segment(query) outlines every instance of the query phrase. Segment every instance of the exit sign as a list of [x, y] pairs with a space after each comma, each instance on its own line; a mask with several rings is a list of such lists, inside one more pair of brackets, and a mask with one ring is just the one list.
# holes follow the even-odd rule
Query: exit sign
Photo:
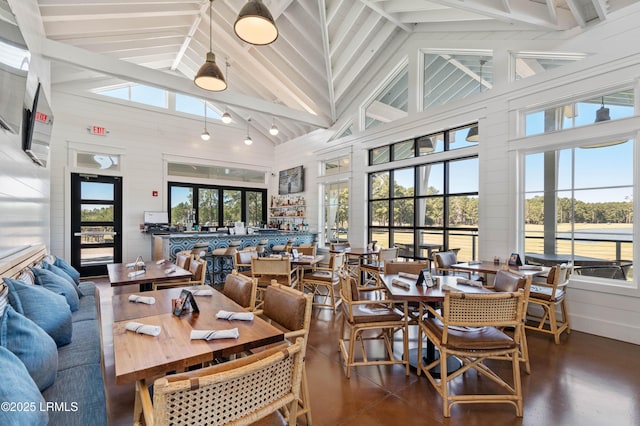
[[108, 132], [106, 131], [105, 127], [92, 125], [88, 129], [90, 134], [95, 135], [101, 136], [105, 136]]
[[35, 120], [43, 123], [47, 123], [49, 122], [49, 118], [48, 115], [40, 112], [36, 112], [35, 116]]

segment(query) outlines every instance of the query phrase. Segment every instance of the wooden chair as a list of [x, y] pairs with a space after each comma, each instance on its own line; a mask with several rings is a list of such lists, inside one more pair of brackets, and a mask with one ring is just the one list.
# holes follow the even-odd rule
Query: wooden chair
[[[401, 272], [417, 275], [424, 269], [430, 269], [430, 262], [426, 259], [421, 261], [411, 261], [407, 262], [393, 261], [385, 262], [384, 267], [384, 274], [397, 274]], [[416, 302], [407, 302], [408, 325], [417, 325], [419, 316], [419, 304]]]
[[[571, 265], [562, 264], [553, 266], [549, 272], [546, 282], [540, 281], [533, 281], [531, 285], [531, 290], [529, 296], [529, 306], [536, 305], [542, 309], [541, 316], [529, 310], [527, 314], [527, 318], [537, 322], [536, 326], [526, 325], [527, 329], [541, 332], [553, 335], [555, 343], [559, 344], [560, 335], [565, 331], [570, 334], [570, 322], [566, 302], [566, 291], [573, 268]], [[556, 309], [559, 305], [561, 312], [561, 318], [556, 317]]]
[[250, 251], [245, 249], [234, 252], [234, 270], [243, 275], [251, 276], [251, 259], [259, 257], [257, 250], [253, 247]]
[[384, 264], [397, 260], [399, 248], [397, 247], [390, 248], [383, 248], [379, 250], [376, 264], [371, 264], [359, 265], [359, 270], [363, 280], [358, 286], [359, 291], [371, 291], [380, 290], [385, 288], [381, 281], [380, 276], [384, 269]]
[[396, 274], [400, 272], [404, 272], [413, 274], [418, 275], [422, 269], [429, 269], [430, 265], [428, 259], [423, 261], [413, 261], [405, 262], [393, 261], [385, 262], [383, 274]]
[[251, 259], [251, 268], [252, 278], [257, 279], [258, 290], [257, 299], [257, 308], [261, 307], [263, 300], [264, 290], [273, 283], [279, 283], [291, 287], [298, 286], [296, 270], [291, 268], [290, 258], [285, 256], [280, 258], [265, 257], [261, 258], [255, 258]]
[[188, 269], [192, 274], [190, 280], [163, 281], [159, 282], [154, 282], [152, 285], [152, 290], [156, 290], [166, 288], [200, 285], [204, 285], [206, 276], [206, 259], [194, 258], [190, 260]]
[[345, 255], [344, 265], [345, 269], [349, 272], [349, 274], [358, 280], [360, 279], [359, 271], [360, 263], [360, 259], [355, 256], [349, 256], [349, 251], [351, 248], [351, 244], [348, 242], [341, 242], [337, 243], [330, 243], [330, 252], [343, 252]]
[[275, 245], [272, 247], [271, 252], [276, 254], [279, 253], [289, 253], [295, 242], [295, 238], [289, 238], [285, 244], [281, 244]]
[[[339, 347], [346, 369], [346, 377], [350, 378], [351, 367], [367, 365], [385, 365], [404, 364], [407, 376], [409, 375], [408, 346], [408, 335], [403, 314], [394, 308], [394, 302], [385, 300], [359, 300], [356, 280], [345, 271], [340, 272], [340, 294], [342, 301], [343, 314], [341, 320]], [[370, 359], [365, 346], [372, 340], [381, 341], [386, 351], [386, 359]], [[393, 344], [394, 336], [397, 331], [403, 331], [403, 352], [402, 359], [396, 359], [393, 353]], [[358, 341], [361, 353], [361, 360], [355, 360], [356, 346]], [[345, 329], [348, 329], [348, 335], [345, 337]], [[379, 333], [367, 333], [373, 330]]]
[[[491, 289], [497, 292], [514, 292], [520, 290], [524, 291], [524, 300], [525, 306], [527, 306], [531, 288], [532, 276], [524, 276], [508, 271], [500, 270], [496, 272], [494, 283], [486, 288]], [[520, 338], [520, 349], [518, 355], [518, 359], [525, 364], [525, 373], [530, 374], [531, 372], [528, 350], [528, 346], [526, 338], [525, 328], [523, 326], [520, 330], [522, 331], [522, 335]], [[526, 319], [526, 314], [523, 320]]]
[[192, 253], [191, 250], [185, 250], [177, 253], [176, 254], [176, 262], [175, 262], [177, 266], [186, 270], [190, 269], [189, 268], [190, 263], [191, 259], [195, 257]]
[[433, 260], [434, 269], [434, 273], [438, 275], [452, 275], [461, 276], [470, 279], [472, 274], [468, 271], [463, 271], [455, 268], [455, 264], [458, 263], [456, 252], [450, 250], [450, 251], [439, 252], [435, 252]]
[[[519, 338], [525, 334], [521, 331], [526, 308], [523, 291], [477, 294], [446, 292], [441, 314], [432, 307], [424, 304], [430, 315], [421, 321], [420, 329], [440, 352], [439, 359], [419, 367], [442, 398], [444, 417], [450, 417], [451, 407], [456, 404], [465, 403], [508, 403], [514, 405], [518, 418], [523, 416], [523, 401], [518, 354], [520, 345]], [[452, 382], [470, 369], [474, 369], [479, 377], [484, 377], [498, 384], [500, 388], [491, 387], [495, 392], [480, 393], [469, 395], [452, 394], [451, 390]], [[509, 381], [490, 368], [484, 361], [490, 359], [507, 359], [511, 363], [512, 377]], [[447, 359], [452, 356], [462, 360], [462, 368], [453, 372], [447, 372]], [[515, 330], [513, 338], [504, 333], [501, 329], [512, 326]], [[484, 391], [485, 384], [478, 380], [478, 391]], [[439, 365], [440, 370], [437, 376], [430, 370]], [[418, 346], [418, 359], [422, 359], [422, 345]], [[498, 388], [507, 392], [497, 393]], [[473, 390], [477, 387], [469, 385]]]
[[[343, 266], [344, 254], [340, 253], [331, 254], [328, 267], [322, 267], [318, 266], [314, 271], [303, 275], [301, 288], [305, 291], [309, 291], [313, 296], [315, 306], [328, 307], [332, 308], [335, 314], [337, 306], [340, 304], [340, 298], [336, 296], [335, 287], [339, 286], [339, 272]], [[322, 301], [315, 302], [317, 297]]]
[[266, 416], [284, 409], [287, 414], [287, 424], [295, 426], [304, 360], [304, 339], [299, 337], [292, 346], [286, 343], [256, 354], [186, 373], [165, 376], [156, 380], [153, 385], [153, 404], [151, 400], [151, 393], [144, 379], [136, 382], [136, 390], [134, 410], [134, 424], [139, 424], [142, 419], [147, 426], [172, 424], [205, 425], [249, 425]]
[[[295, 289], [277, 284], [273, 284], [265, 289], [263, 309], [255, 313], [285, 332], [285, 338], [292, 341], [298, 338], [303, 338], [305, 351], [310, 327], [312, 307], [312, 295], [303, 293]], [[298, 412], [298, 416], [305, 415], [307, 426], [312, 424], [309, 393], [306, 369], [306, 364], [303, 368]]]
[[233, 270], [232, 273], [227, 275], [223, 289], [223, 294], [241, 306], [247, 311], [251, 311], [255, 310], [257, 289], [257, 280], [238, 273], [237, 271]]

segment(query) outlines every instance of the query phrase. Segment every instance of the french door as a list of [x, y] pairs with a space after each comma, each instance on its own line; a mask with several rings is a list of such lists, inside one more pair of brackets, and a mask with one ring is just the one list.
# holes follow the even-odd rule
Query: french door
[[106, 264], [122, 262], [122, 177], [71, 173], [71, 264], [84, 276], [107, 275]]

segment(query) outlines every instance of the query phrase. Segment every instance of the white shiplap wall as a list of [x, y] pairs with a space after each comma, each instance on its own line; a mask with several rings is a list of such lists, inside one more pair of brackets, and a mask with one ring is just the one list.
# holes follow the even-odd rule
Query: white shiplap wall
[[[248, 148], [243, 142], [247, 127], [218, 125], [209, 122], [208, 127], [213, 139], [206, 142], [200, 139], [204, 119], [173, 115], [151, 108], [137, 108], [131, 105], [119, 104], [93, 97], [81, 97], [64, 93], [56, 92], [56, 129], [53, 153], [55, 166], [52, 170], [51, 218], [52, 222], [51, 248], [53, 252], [68, 256], [70, 252], [69, 232], [61, 231], [69, 228], [69, 189], [70, 173], [83, 171], [98, 174], [98, 170], [81, 170], [74, 166], [72, 150], [101, 151], [120, 154], [122, 158], [122, 171], [115, 174], [123, 176], [123, 260], [135, 259], [138, 255], [151, 259], [151, 237], [140, 232], [139, 226], [142, 222], [144, 211], [167, 210], [167, 180], [165, 176], [165, 158], [178, 159], [194, 164], [237, 165], [249, 165], [255, 168], [271, 170], [274, 156], [272, 143], [259, 135], [252, 133], [253, 145]], [[104, 126], [109, 132], [107, 136], [91, 136], [86, 129], [91, 125]], [[152, 191], [158, 191], [158, 197], [152, 197]]]

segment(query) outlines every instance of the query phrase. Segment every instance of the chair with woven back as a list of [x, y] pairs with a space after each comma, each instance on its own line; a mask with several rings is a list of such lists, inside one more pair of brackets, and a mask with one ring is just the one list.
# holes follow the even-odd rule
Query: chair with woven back
[[252, 248], [253, 249], [247, 250], [248, 249], [239, 250], [234, 253], [234, 270], [243, 275], [251, 276], [251, 259], [260, 257], [256, 249]]
[[[441, 312], [426, 304], [421, 305], [429, 312], [428, 316], [421, 316], [420, 334], [425, 335], [440, 352], [439, 359], [419, 366], [442, 399], [444, 417], [450, 417], [452, 405], [466, 403], [508, 403], [514, 406], [518, 417], [523, 417], [523, 397], [520, 374], [520, 361], [518, 355], [520, 339], [524, 334], [522, 328], [526, 308], [524, 291], [519, 290], [515, 292], [496, 292], [480, 293], [446, 292]], [[462, 368], [452, 372], [447, 371], [447, 361], [448, 357], [457, 357], [462, 363]], [[502, 377], [507, 375], [498, 360], [505, 360], [511, 363], [510, 378]], [[452, 394], [455, 389], [477, 391], [472, 394]], [[460, 387], [453, 383], [458, 378], [472, 382]], [[512, 337], [501, 330], [511, 327], [515, 330]], [[466, 371], [476, 370], [476, 377], [465, 375]], [[422, 359], [422, 345], [418, 346], [418, 359]], [[485, 377], [498, 386], [478, 380]], [[437, 375], [432, 371], [435, 366], [441, 367]], [[489, 364], [484, 362], [489, 359], [493, 361]]]
[[252, 278], [256, 279], [258, 288], [256, 307], [260, 308], [263, 302], [264, 290], [273, 283], [278, 283], [290, 287], [298, 286], [296, 270], [291, 268], [291, 262], [288, 256], [282, 257], [260, 257], [251, 259], [251, 268]]
[[[505, 270], [497, 270], [494, 281], [492, 285], [486, 287], [487, 289], [491, 289], [496, 292], [514, 292], [520, 290], [524, 291], [524, 300], [525, 306], [527, 306], [531, 287], [532, 277], [531, 275], [524, 276]], [[522, 335], [520, 338], [520, 349], [518, 355], [520, 361], [524, 363], [525, 367], [525, 372], [530, 375], [531, 371], [528, 350], [528, 346], [524, 326], [520, 330], [522, 331]]]
[[[538, 306], [542, 311], [541, 316], [529, 309], [527, 313], [527, 319], [537, 323], [537, 325], [526, 325], [527, 329], [541, 332], [553, 335], [555, 343], [559, 344], [561, 334], [566, 331], [568, 335], [571, 330], [566, 301], [566, 292], [570, 276], [573, 270], [573, 265], [562, 264], [551, 267], [546, 281], [533, 281], [531, 285], [531, 290], [529, 296], [529, 307]], [[555, 309], [560, 306], [561, 318], [557, 317]]]
[[398, 259], [399, 247], [392, 247], [390, 248], [381, 248], [377, 255], [377, 261], [374, 263], [359, 265], [359, 270], [363, 280], [358, 286], [359, 291], [371, 291], [380, 290], [385, 288], [380, 278], [380, 274], [384, 272], [384, 265], [388, 262], [392, 262]]
[[[311, 321], [312, 303], [312, 296], [295, 289], [278, 284], [273, 284], [265, 289], [263, 308], [255, 313], [285, 333], [285, 338], [291, 341], [303, 337], [305, 350]], [[312, 424], [310, 405], [310, 400], [306, 369], [306, 365], [303, 369], [298, 412], [298, 416], [305, 415], [307, 426]]]
[[341, 252], [345, 254], [344, 261], [344, 266], [351, 276], [352, 276], [358, 280], [359, 274], [360, 259], [358, 257], [349, 255], [349, 251], [351, 250], [351, 246], [350, 242], [347, 241], [343, 242], [330, 243], [330, 252], [334, 253], [337, 252]]
[[340, 297], [336, 293], [336, 289], [339, 285], [339, 273], [343, 266], [344, 260], [344, 253], [333, 253], [330, 257], [328, 267], [317, 266], [311, 273], [305, 273], [302, 278], [301, 288], [305, 291], [309, 292], [313, 295], [314, 305], [322, 307], [331, 307], [335, 314], [337, 306], [340, 304]]
[[[341, 318], [341, 324], [339, 340], [339, 349], [343, 359], [346, 371], [346, 377], [350, 378], [351, 367], [370, 365], [387, 365], [404, 364], [407, 377], [409, 375], [408, 346], [408, 335], [403, 313], [396, 308], [397, 302], [386, 300], [360, 300], [356, 280], [345, 271], [340, 271], [340, 292], [343, 314]], [[396, 359], [393, 353], [393, 345], [395, 333], [399, 331], [403, 333], [403, 352], [402, 359]], [[385, 352], [385, 358], [377, 357], [373, 360], [367, 352], [367, 347], [371, 347], [372, 340], [380, 342]], [[360, 344], [361, 360], [355, 360], [356, 343]], [[348, 331], [347, 337], [344, 332]]]
[[145, 380], [136, 381], [136, 391], [134, 407], [134, 424], [140, 424], [143, 420], [147, 426], [172, 424], [199, 425], [249, 425], [273, 413], [280, 413], [282, 409], [287, 413], [286, 424], [296, 425], [298, 403], [304, 363], [304, 339], [299, 337], [293, 345], [285, 343], [255, 354], [212, 366], [188, 372], [165, 376], [155, 380], [151, 392]]
[[224, 295], [238, 304], [248, 311], [252, 311], [255, 309], [257, 289], [257, 280], [253, 278], [240, 274], [235, 269], [231, 274], [226, 275], [224, 286], [222, 291]]
[[158, 282], [154, 282], [152, 285], [152, 290], [156, 290], [166, 288], [200, 285], [204, 285], [207, 271], [206, 268], [207, 264], [205, 259], [195, 258], [191, 258], [188, 269], [192, 274], [189, 280], [164, 281]]

